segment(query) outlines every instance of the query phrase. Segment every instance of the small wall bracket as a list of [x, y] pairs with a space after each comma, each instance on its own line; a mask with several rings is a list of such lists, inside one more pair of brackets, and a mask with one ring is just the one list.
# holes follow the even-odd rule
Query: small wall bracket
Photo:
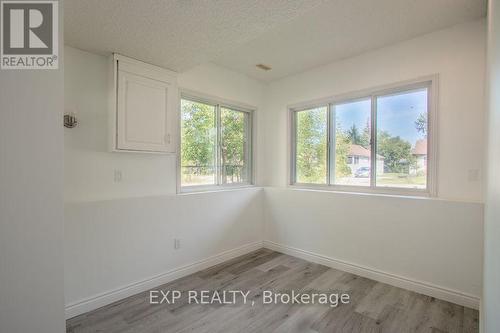
[[67, 113], [65, 114], [64, 115], [64, 127], [69, 128], [73, 128], [77, 126], [78, 122], [75, 114], [73, 113]]

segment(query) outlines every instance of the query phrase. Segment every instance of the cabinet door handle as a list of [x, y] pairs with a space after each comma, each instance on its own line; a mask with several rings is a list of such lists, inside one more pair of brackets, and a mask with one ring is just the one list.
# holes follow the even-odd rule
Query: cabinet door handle
[[166, 144], [170, 144], [171, 140], [171, 138], [170, 134], [166, 134], [165, 139], [165, 141], [168, 143]]

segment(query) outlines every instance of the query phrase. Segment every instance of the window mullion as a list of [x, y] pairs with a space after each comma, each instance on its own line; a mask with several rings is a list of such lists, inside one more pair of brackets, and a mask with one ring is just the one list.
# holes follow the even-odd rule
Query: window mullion
[[335, 105], [330, 103], [328, 106], [328, 136], [329, 134], [328, 141], [328, 169], [329, 175], [328, 180], [328, 184], [331, 185], [335, 183], [336, 165], [336, 122]]
[[291, 118], [291, 152], [290, 161], [291, 165], [290, 172], [290, 179], [288, 180], [290, 184], [295, 184], [297, 181], [296, 173], [297, 153], [296, 145], [297, 143], [297, 124], [296, 126], [297, 120], [296, 121], [297, 116], [297, 112], [296, 111], [292, 111], [290, 116]]
[[217, 146], [216, 153], [216, 184], [218, 185], [222, 185], [222, 167], [223, 169], [222, 162], [222, 144], [221, 139], [222, 141], [221, 120], [221, 115], [220, 104], [216, 104], [216, 142]]
[[330, 126], [331, 120], [330, 107], [330, 103], [329, 105], [328, 103], [326, 113], [327, 111], [327, 122], [326, 127], [327, 125], [327, 132], [326, 145], [327, 143], [326, 152], [327, 156], [326, 157], [326, 174], [325, 181], [328, 186], [331, 182], [331, 176], [330, 172], [331, 166], [331, 137]]
[[246, 124], [245, 129], [246, 133], [245, 134], [245, 156], [244, 158], [246, 162], [246, 171], [247, 179], [250, 184], [254, 184], [254, 179], [252, 171], [253, 170], [254, 158], [252, 143], [253, 141], [252, 129], [253, 127], [252, 118], [249, 114], [245, 114], [245, 120]]
[[377, 115], [377, 99], [375, 95], [371, 95], [371, 128], [370, 133], [371, 137], [370, 142], [371, 165], [370, 180], [370, 187], [375, 189], [376, 185], [377, 165], [377, 148], [376, 150], [377, 144], [377, 121], [376, 123]]

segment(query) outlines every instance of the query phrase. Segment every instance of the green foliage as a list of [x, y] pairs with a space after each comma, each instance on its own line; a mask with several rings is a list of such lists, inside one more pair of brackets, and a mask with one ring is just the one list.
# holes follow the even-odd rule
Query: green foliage
[[369, 148], [370, 144], [370, 128], [368, 120], [367, 121], [365, 128], [364, 127], [362, 134], [357, 127], [354, 123], [346, 133], [347, 137], [352, 144], [354, 144], [362, 146], [366, 148]]
[[390, 173], [409, 173], [409, 167], [415, 163], [415, 157], [411, 153], [411, 144], [398, 136], [392, 137], [387, 131], [379, 131], [377, 138], [378, 154], [383, 156], [386, 171]]
[[415, 122], [415, 125], [418, 132], [424, 134], [422, 135], [427, 136], [428, 124], [428, 116], [426, 112], [420, 114]]
[[351, 127], [347, 132], [347, 137], [352, 144], [355, 144], [360, 145], [361, 143], [362, 137], [356, 125], [353, 123]]
[[[210, 105], [184, 100], [182, 100], [181, 105], [182, 118], [181, 131], [182, 148], [181, 153], [181, 163], [184, 169], [185, 176], [189, 178], [193, 175], [198, 175], [205, 176], [214, 174], [215, 170], [216, 136], [216, 114], [215, 107]], [[249, 117], [245, 113], [223, 108], [221, 110], [221, 161], [223, 166], [222, 171], [223, 179], [228, 182], [240, 182], [244, 180], [245, 168], [245, 137], [246, 117]]]
[[296, 152], [296, 167], [297, 181], [303, 183], [325, 183], [326, 179], [327, 139], [327, 113], [326, 108], [318, 108], [308, 111], [298, 112], [296, 119], [297, 123]]
[[223, 178], [231, 182], [241, 182], [243, 179], [245, 156], [245, 114], [242, 112], [235, 111], [223, 108], [221, 110], [222, 133], [221, 148], [221, 154], [223, 169]]
[[[297, 137], [296, 146], [297, 155], [296, 159], [297, 167], [297, 181], [304, 183], [325, 183], [327, 171], [327, 115], [325, 107], [297, 113]], [[347, 162], [347, 158], [350, 148], [351, 141], [348, 134], [343, 132], [339, 126], [336, 132], [335, 144], [336, 142], [335, 153], [336, 164], [335, 169], [336, 177], [344, 177], [351, 175], [351, 170], [348, 166]]]
[[360, 143], [359, 144], [364, 147], [368, 149], [370, 149], [371, 135], [371, 128], [369, 119], [367, 119], [365, 127], [363, 131], [363, 132]]
[[348, 156], [351, 144], [351, 137], [349, 133], [345, 133], [339, 128], [337, 128], [336, 135], [336, 139], [335, 143], [336, 143], [335, 157], [336, 161], [335, 170], [335, 175], [337, 178], [342, 177], [351, 176], [351, 170], [348, 165]]
[[181, 154], [181, 160], [182, 166], [197, 167], [197, 172], [203, 174], [213, 172], [214, 159], [215, 153], [215, 108], [209, 105], [183, 100], [181, 104], [182, 121], [181, 130], [182, 149]]

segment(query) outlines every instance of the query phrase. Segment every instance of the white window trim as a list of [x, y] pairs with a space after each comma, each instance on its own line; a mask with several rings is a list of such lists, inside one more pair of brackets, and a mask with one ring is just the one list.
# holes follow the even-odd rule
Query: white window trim
[[[181, 194], [203, 192], [223, 191], [242, 188], [255, 187], [255, 153], [256, 131], [255, 120], [257, 108], [253, 106], [242, 103], [200, 93], [190, 90], [181, 88], [179, 91], [179, 97], [177, 143], [178, 143], [177, 152], [177, 162], [176, 166], [177, 182], [177, 193]], [[195, 185], [189, 186], [182, 186], [181, 174], [182, 170], [181, 161], [182, 148], [181, 135], [181, 100], [183, 99], [212, 105], [216, 105], [219, 110], [222, 106], [237, 111], [244, 112], [249, 114], [248, 131], [250, 135], [250, 142], [247, 143], [248, 147], [249, 163], [250, 169], [249, 176], [250, 178], [248, 182], [225, 184]], [[220, 167], [217, 157], [217, 163], [216, 168], [219, 169]]]
[[[287, 159], [288, 163], [287, 172], [287, 187], [313, 190], [376, 194], [409, 196], [438, 197], [437, 179], [438, 165], [437, 155], [438, 139], [437, 133], [438, 127], [438, 73], [409, 80], [362, 90], [294, 104], [288, 106], [287, 127]], [[307, 184], [295, 182], [295, 134], [295, 116], [296, 112], [317, 107], [327, 107], [328, 119], [330, 119], [330, 108], [332, 104], [339, 104], [352, 101], [369, 98], [374, 102], [374, 97], [402, 92], [423, 87], [428, 87], [428, 129], [427, 138], [428, 142], [427, 167], [427, 189], [419, 189], [392, 187], [375, 187], [375, 177], [371, 177], [371, 186], [338, 185], [332, 184]], [[371, 115], [372, 129], [376, 128], [376, 105], [371, 106]], [[372, 134], [372, 144], [376, 146], [376, 130]], [[377, 159], [371, 159], [371, 170], [374, 170], [373, 165]], [[326, 176], [328, 180], [330, 167], [328, 167]], [[328, 150], [332, 149], [329, 142]], [[328, 123], [328, 133], [331, 127]], [[330, 142], [330, 132], [327, 141]], [[328, 166], [331, 161], [327, 161]]]

